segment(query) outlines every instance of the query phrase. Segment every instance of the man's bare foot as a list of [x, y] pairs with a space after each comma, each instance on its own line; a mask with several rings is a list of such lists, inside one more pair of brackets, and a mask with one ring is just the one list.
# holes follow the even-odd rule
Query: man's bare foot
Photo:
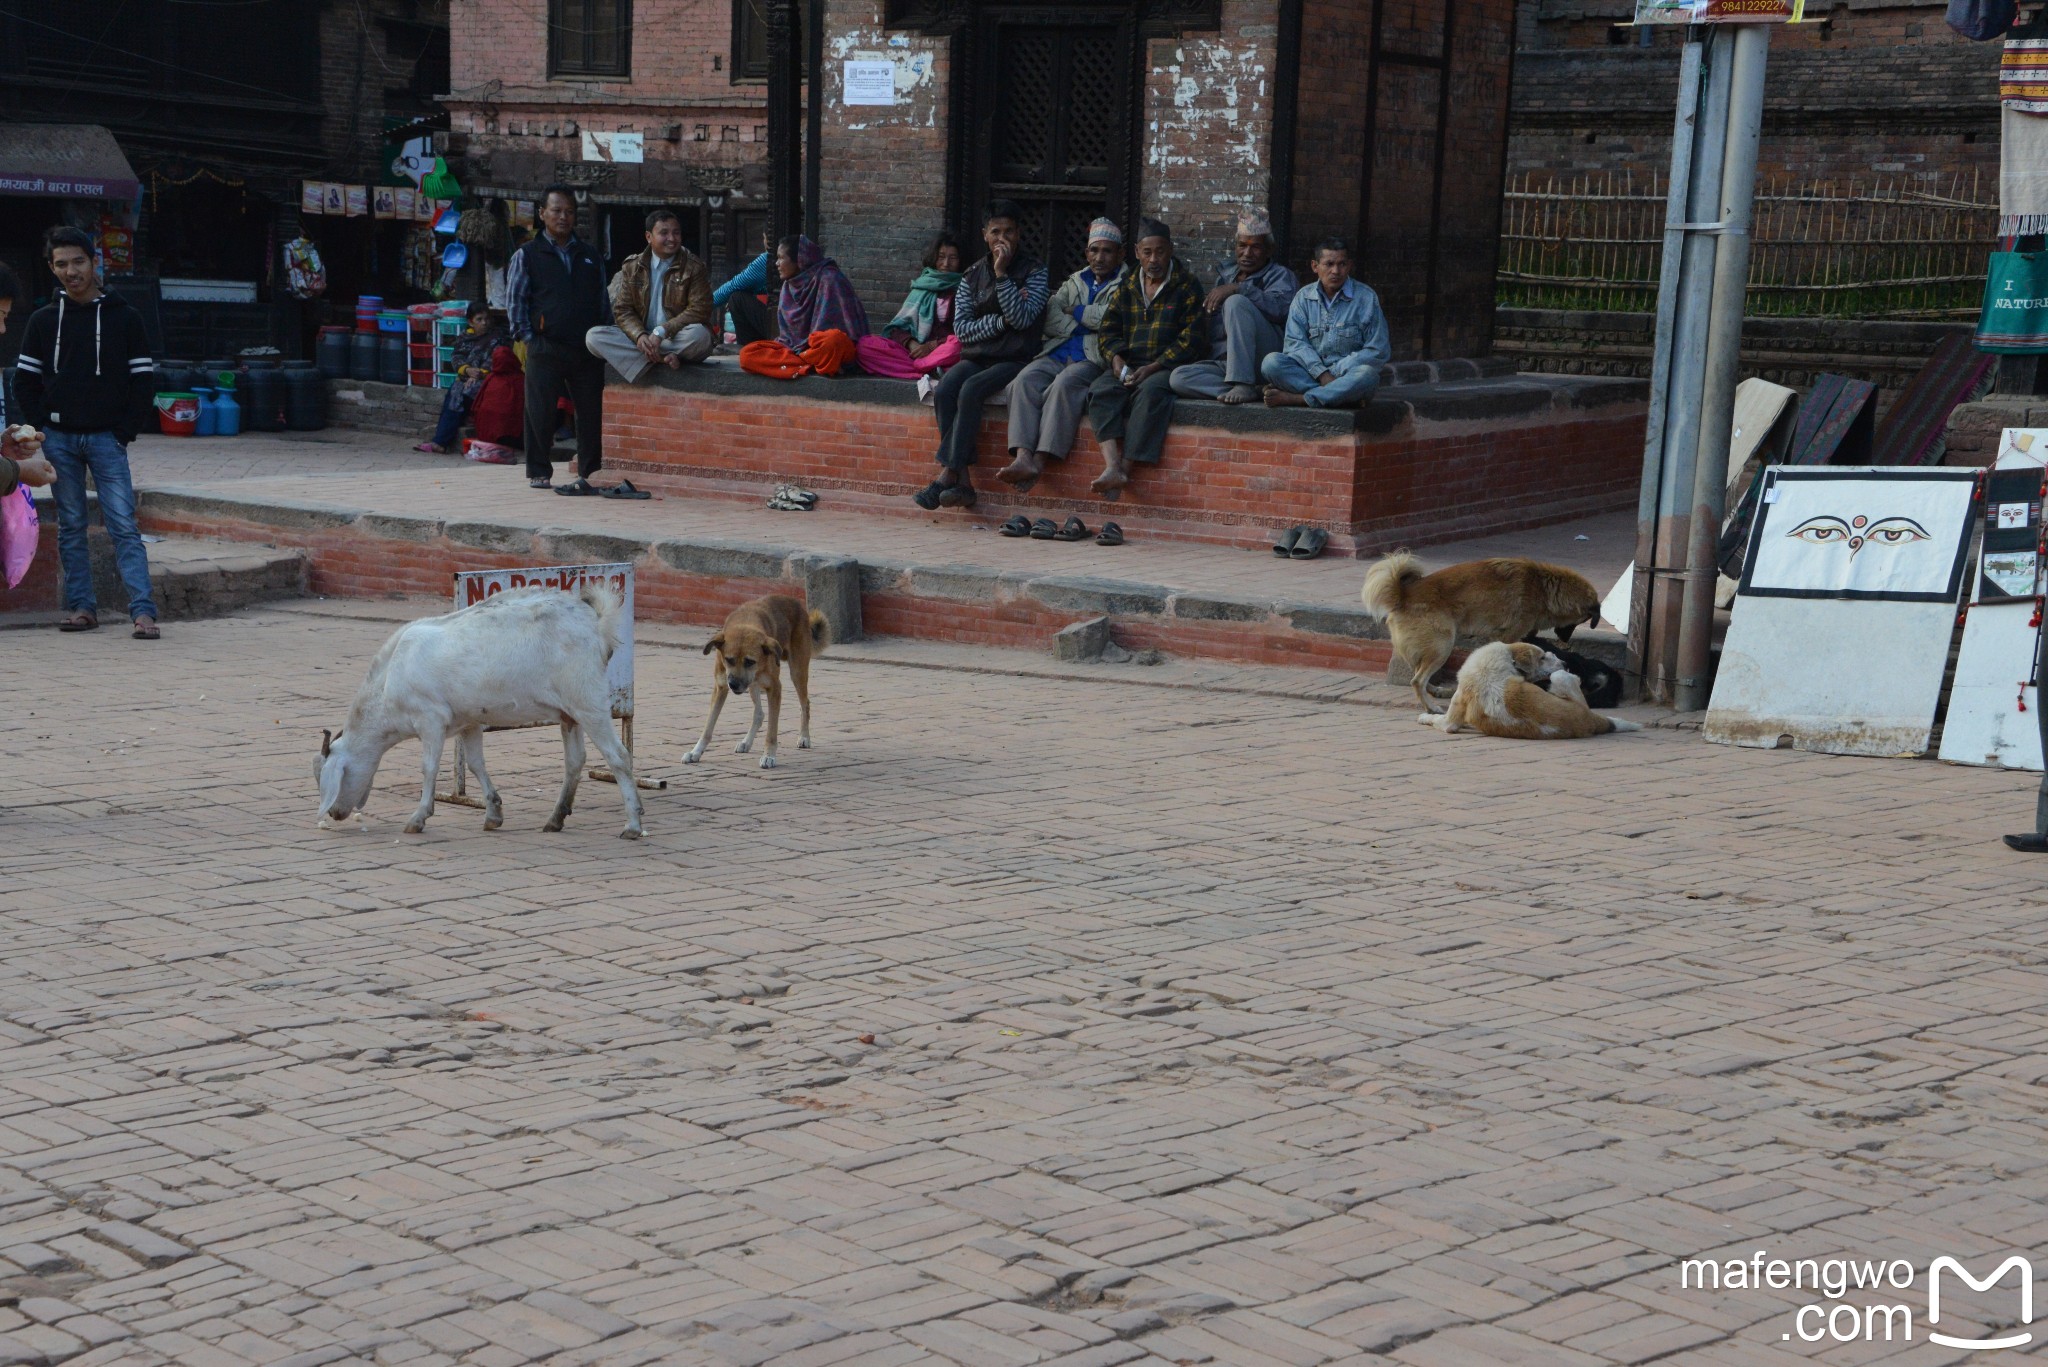
[[1265, 404], [1270, 407], [1307, 407], [1305, 397], [1273, 385], [1266, 388], [1264, 399]]
[[1106, 498], [1114, 498], [1128, 483], [1128, 474], [1120, 459], [1109, 464], [1102, 473], [1091, 482], [1091, 488]]
[[663, 364], [668, 368], [672, 370], [679, 370], [681, 365], [681, 358], [673, 354], [668, 354], [663, 357]]
[[1043, 473], [1042, 462], [1031, 452], [1018, 450], [1010, 463], [997, 472], [997, 478], [1018, 488], [1020, 492], [1029, 489]]
[[1256, 401], [1260, 396], [1259, 388], [1250, 384], [1234, 384], [1227, 387], [1219, 396], [1219, 401], [1224, 404], [1234, 406]]

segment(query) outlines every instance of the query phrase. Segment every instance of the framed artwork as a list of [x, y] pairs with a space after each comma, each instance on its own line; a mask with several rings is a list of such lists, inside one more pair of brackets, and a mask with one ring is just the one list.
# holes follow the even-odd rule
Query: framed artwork
[[1956, 603], [1961, 589], [1976, 501], [1975, 469], [1773, 467], [1767, 470], [1738, 593], [1743, 596]]

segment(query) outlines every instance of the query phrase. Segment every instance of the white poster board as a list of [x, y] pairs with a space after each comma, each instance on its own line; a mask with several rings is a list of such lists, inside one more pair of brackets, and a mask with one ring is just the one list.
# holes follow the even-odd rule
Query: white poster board
[[[2039, 771], [2043, 766], [2038, 725], [2039, 693], [2032, 679], [2037, 638], [2032, 597], [2040, 588], [2034, 553], [1988, 548], [1980, 554], [1980, 572], [1975, 578], [1938, 755], [1947, 762]], [[2038, 483], [2024, 502], [2004, 495], [2000, 488], [2009, 481], [1991, 480], [1990, 528], [2023, 533], [2018, 539], [2038, 539], [2040, 510]], [[1993, 470], [2039, 472], [2048, 456], [2048, 429], [2005, 429]], [[2000, 598], [2011, 594], [2026, 600], [2017, 602], [1985, 601], [1988, 591]]]
[[640, 132], [605, 132], [583, 129], [581, 133], [582, 159], [586, 161], [638, 164], [644, 162], [644, 134]]
[[454, 574], [454, 603], [457, 610], [476, 604], [507, 589], [541, 587], [572, 591], [588, 580], [608, 581], [624, 597], [620, 645], [607, 664], [607, 682], [611, 697], [611, 716], [627, 720], [634, 714], [633, 657], [634, 573], [631, 564], [618, 563], [463, 572]]
[[1717, 743], [1773, 748], [1783, 743], [1819, 752], [1887, 756], [1922, 755], [1928, 748], [1954, 628], [1975, 509], [1976, 470], [1866, 467], [1772, 467], [1768, 468], [1702, 734]]
[[896, 63], [890, 60], [846, 59], [843, 64], [843, 103], [849, 106], [893, 106], [896, 102]]

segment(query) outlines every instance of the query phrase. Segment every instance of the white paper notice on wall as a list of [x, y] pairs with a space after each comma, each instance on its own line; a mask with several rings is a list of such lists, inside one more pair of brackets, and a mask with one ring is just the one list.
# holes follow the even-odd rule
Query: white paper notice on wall
[[848, 59], [843, 64], [843, 100], [847, 106], [893, 106], [896, 102], [896, 63], [889, 60], [868, 60]]
[[644, 134], [640, 132], [603, 132], [585, 129], [581, 132], [583, 161], [591, 161], [636, 164], [644, 162]]

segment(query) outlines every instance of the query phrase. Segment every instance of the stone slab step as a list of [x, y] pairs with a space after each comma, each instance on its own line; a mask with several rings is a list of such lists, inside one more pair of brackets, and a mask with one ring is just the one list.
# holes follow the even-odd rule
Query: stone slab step
[[[163, 621], [170, 622], [223, 615], [251, 605], [299, 597], [306, 595], [311, 562], [303, 551], [248, 542], [172, 537], [148, 542], [152, 589]], [[30, 577], [13, 593], [0, 593], [0, 628], [50, 625], [64, 615], [53, 543], [42, 547]], [[128, 600], [114, 564], [111, 545], [97, 524], [90, 533], [95, 589], [102, 621], [118, 620]]]

